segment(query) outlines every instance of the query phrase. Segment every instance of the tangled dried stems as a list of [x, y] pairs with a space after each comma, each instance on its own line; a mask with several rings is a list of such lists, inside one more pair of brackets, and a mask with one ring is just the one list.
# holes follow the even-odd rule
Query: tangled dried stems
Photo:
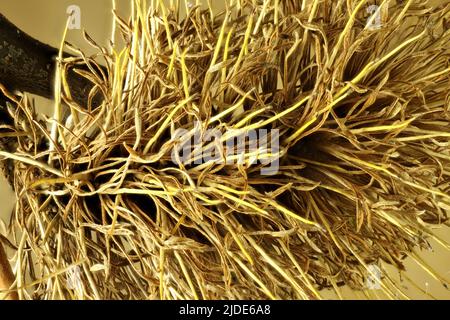
[[[449, 282], [432, 270], [416, 251], [428, 247], [430, 238], [450, 250], [450, 246], [432, 232], [432, 226], [448, 225], [450, 178], [450, 3], [442, 0], [438, 6], [423, 0], [380, 1], [381, 28], [372, 28], [367, 8], [372, 2], [361, 0], [257, 1], [241, 0], [227, 1], [225, 12], [215, 13], [210, 7], [174, 1], [165, 6], [162, 1], [134, 0], [129, 21], [115, 17], [115, 39], [122, 35], [127, 45], [102, 48], [86, 37], [99, 51], [98, 57], [87, 57], [72, 47], [79, 57], [60, 62], [54, 118], [41, 121], [26, 96], [10, 111], [15, 124], [8, 127], [17, 141], [17, 151], [0, 150], [2, 158], [13, 160], [13, 174], [17, 203], [10, 228], [15, 248], [16, 287], [20, 298], [149, 299], [261, 299], [269, 298], [320, 299], [320, 289], [331, 287], [339, 294], [341, 284], [365, 291], [371, 265], [391, 264], [404, 271], [403, 258], [410, 256], [444, 285]], [[245, 154], [245, 164], [201, 163], [173, 163], [171, 153], [178, 141], [172, 134], [179, 128], [191, 130], [195, 121], [201, 122], [203, 131], [212, 126], [224, 132], [233, 129], [280, 129], [279, 172], [270, 176], [261, 175], [261, 164], [250, 163], [251, 154]], [[82, 73], [94, 83], [105, 99], [100, 107], [82, 106], [72, 101], [63, 70], [75, 64], [87, 64], [91, 71]], [[386, 297], [407, 297], [402, 287], [386, 273], [380, 283]], [[62, 101], [67, 103], [70, 122], [64, 115]], [[100, 72], [97, 63], [106, 66], [106, 72]], [[184, 19], [180, 10], [188, 10]]]

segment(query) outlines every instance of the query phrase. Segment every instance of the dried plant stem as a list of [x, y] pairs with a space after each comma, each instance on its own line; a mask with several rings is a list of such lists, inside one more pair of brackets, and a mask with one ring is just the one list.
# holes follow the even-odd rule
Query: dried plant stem
[[0, 241], [0, 300], [4, 299], [5, 300], [18, 300], [17, 291], [11, 290], [13, 284], [15, 280], [15, 277], [13, 273], [9, 262], [4, 248], [2, 243]]

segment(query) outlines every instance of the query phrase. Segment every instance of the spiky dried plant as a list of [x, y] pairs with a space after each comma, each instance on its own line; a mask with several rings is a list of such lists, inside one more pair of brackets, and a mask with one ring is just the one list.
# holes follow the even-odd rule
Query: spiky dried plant
[[[173, 1], [167, 6], [161, 1], [133, 1], [130, 20], [115, 17], [114, 31], [125, 39], [125, 47], [99, 47], [96, 59], [73, 49], [80, 58], [65, 59], [59, 66], [54, 118], [41, 121], [28, 99], [21, 99], [12, 113], [17, 151], [0, 150], [0, 156], [13, 161], [13, 174], [17, 203], [10, 225], [15, 247], [16, 288], [20, 298], [154, 299], [260, 299], [269, 298], [320, 299], [322, 288], [333, 287], [339, 295], [341, 284], [363, 291], [374, 265], [391, 264], [403, 271], [403, 258], [412, 257], [446, 286], [447, 280], [434, 273], [416, 252], [434, 238], [448, 250], [450, 246], [434, 234], [431, 226], [447, 225], [450, 206], [450, 62], [449, 0], [436, 5], [424, 0], [382, 1], [374, 17], [366, 10], [373, 2], [362, 0], [259, 1], [227, 0], [225, 12], [217, 13], [209, 7]], [[233, 130], [277, 129], [280, 133], [280, 147], [274, 156], [280, 161], [278, 173], [269, 176], [261, 175], [262, 164], [251, 162], [252, 154], [244, 153], [244, 162], [231, 164], [214, 161], [198, 164], [194, 155], [182, 163], [172, 162], [172, 151], [181, 142], [173, 133], [182, 128], [192, 133], [196, 121], [203, 132], [211, 126], [225, 133], [220, 143], [232, 138]], [[90, 67], [82, 74], [94, 83], [104, 102], [97, 108], [72, 101], [64, 70], [78, 63]], [[407, 297], [400, 285], [386, 274], [380, 284], [387, 297]], [[69, 106], [70, 122], [63, 115], [61, 100]], [[201, 151], [209, 150], [216, 142], [201, 144]], [[99, 72], [98, 64], [106, 65], [106, 72]], [[185, 17], [180, 16], [181, 8], [188, 10]]]

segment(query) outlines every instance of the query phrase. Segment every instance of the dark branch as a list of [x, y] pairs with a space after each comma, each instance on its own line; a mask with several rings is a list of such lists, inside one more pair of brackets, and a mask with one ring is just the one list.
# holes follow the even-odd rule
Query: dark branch
[[[0, 13], [0, 83], [4, 85], [8, 90], [12, 91], [16, 90], [34, 94], [51, 99], [53, 98], [53, 87], [56, 64], [56, 58], [58, 54], [58, 50], [35, 39], [20, 30]], [[87, 107], [87, 101], [88, 95], [94, 85], [92, 82], [74, 72], [73, 70], [69, 70], [67, 77], [72, 96], [75, 101], [81, 105]]]

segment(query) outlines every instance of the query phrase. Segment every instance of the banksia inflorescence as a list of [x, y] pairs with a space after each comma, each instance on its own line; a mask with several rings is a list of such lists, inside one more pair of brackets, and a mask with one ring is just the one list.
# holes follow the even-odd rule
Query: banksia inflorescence
[[[373, 1], [279, 1], [226, 1], [226, 10], [218, 13], [208, 6], [174, 1], [165, 6], [162, 1], [132, 1], [132, 14], [128, 21], [115, 16], [115, 39], [122, 35], [126, 46], [98, 47], [98, 57], [87, 57], [76, 51], [59, 65], [54, 118], [41, 121], [28, 99], [17, 100], [10, 129], [16, 133], [17, 150], [1, 150], [1, 157], [14, 160], [13, 174], [17, 205], [10, 224], [16, 250], [16, 285], [20, 298], [193, 299], [258, 299], [273, 298], [320, 299], [322, 288], [331, 287], [338, 292], [343, 284], [363, 291], [374, 267], [388, 263], [403, 271], [403, 259], [410, 255], [431, 272], [416, 253], [433, 239], [449, 249], [449, 245], [434, 235], [431, 225], [448, 226], [450, 175], [450, 3], [446, 1], [380, 1], [375, 12], [368, 10]], [[84, 106], [72, 100], [64, 69], [84, 64], [82, 75], [96, 84]], [[242, 139], [245, 149], [227, 142], [251, 131], [277, 148], [250, 148], [251, 139]], [[387, 297], [405, 297], [400, 285], [385, 275], [379, 285]], [[204, 140], [209, 128], [221, 134]], [[91, 102], [95, 96], [102, 95], [102, 102], [94, 106]], [[190, 148], [195, 132], [202, 138]], [[203, 157], [214, 148], [216, 157]], [[230, 152], [236, 156], [232, 162], [225, 159]], [[181, 158], [174, 150], [185, 150]], [[446, 286], [444, 277], [434, 274]]]

